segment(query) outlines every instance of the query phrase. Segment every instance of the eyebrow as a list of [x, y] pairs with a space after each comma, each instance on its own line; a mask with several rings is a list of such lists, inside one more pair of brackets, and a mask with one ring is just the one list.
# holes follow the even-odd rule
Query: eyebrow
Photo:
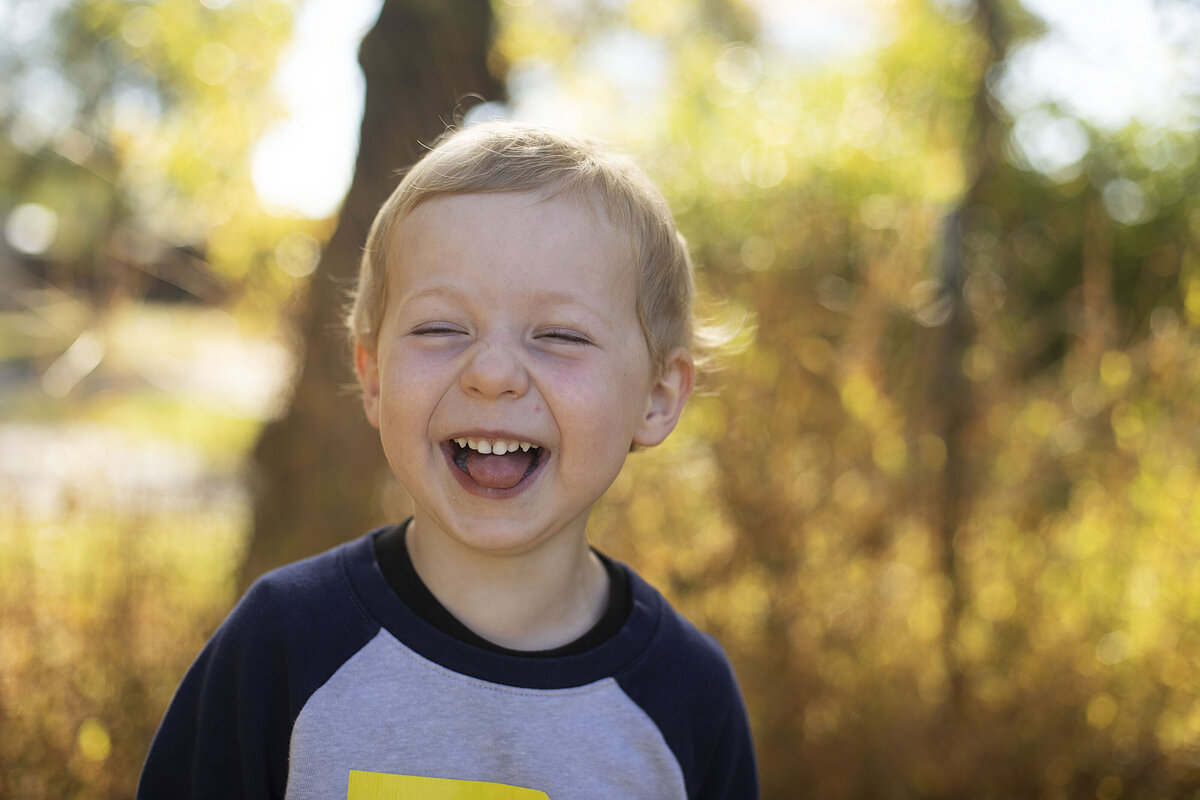
[[398, 305], [403, 305], [413, 301], [429, 297], [437, 297], [446, 296], [453, 300], [466, 301], [465, 293], [460, 290], [450, 286], [435, 286], [430, 288], [408, 293], [397, 297], [396, 301]]

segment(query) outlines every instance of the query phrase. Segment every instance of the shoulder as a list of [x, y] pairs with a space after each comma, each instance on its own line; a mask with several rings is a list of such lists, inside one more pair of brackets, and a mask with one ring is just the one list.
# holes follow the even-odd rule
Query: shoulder
[[658, 621], [654, 638], [641, 657], [616, 678], [623, 690], [656, 724], [682, 767], [690, 797], [757, 797], [756, 772], [747, 716], [734, 670], [719, 643], [686, 619], [655, 589], [631, 571], [636, 613], [657, 613]]
[[301, 621], [322, 621], [348, 614], [352, 617], [363, 613], [354, 595], [347, 572], [351, 568], [348, 562], [357, 552], [370, 547], [370, 540], [357, 539], [314, 556], [269, 571], [256, 580], [241, 599], [231, 615], [231, 619], [264, 622], [278, 628], [287, 628], [289, 624]]
[[313, 694], [341, 665], [369, 642], [379, 628], [363, 610], [346, 574], [348, 557], [365, 544], [361, 538], [321, 554], [268, 572], [254, 582], [209, 640], [185, 680], [196, 683], [196, 689], [226, 698], [226, 702], [272, 707], [274, 713], [291, 719]]
[[[365, 548], [369, 551], [370, 539], [360, 538], [315, 556], [272, 570], [255, 581], [214, 636], [213, 645], [233, 646], [249, 655], [255, 653], [273, 661], [294, 659], [299, 663], [318, 664], [327, 659], [312, 659], [313, 654], [327, 653], [338, 661], [359, 648], [378, 631], [378, 626], [365, 611], [352, 586], [348, 572], [353, 566], [350, 562]], [[289, 675], [298, 676], [293, 665], [288, 665]]]
[[633, 592], [635, 614], [646, 613], [656, 616], [656, 628], [654, 638], [642, 656], [618, 679], [631, 684], [641, 682], [670, 684], [672, 693], [692, 693], [712, 695], [714, 688], [737, 694], [736, 680], [726, 655], [719, 643], [710, 635], [701, 630], [677, 611], [663, 595], [630, 569]]
[[369, 552], [370, 540], [359, 539], [313, 558], [272, 571], [255, 582], [210, 639], [182, 681], [160, 725], [143, 769], [139, 797], [189, 796], [194, 791], [207, 796], [236, 797], [282, 796], [287, 777], [288, 748], [293, 721], [313, 693], [378, 631], [355, 597], [346, 573], [356, 553]]

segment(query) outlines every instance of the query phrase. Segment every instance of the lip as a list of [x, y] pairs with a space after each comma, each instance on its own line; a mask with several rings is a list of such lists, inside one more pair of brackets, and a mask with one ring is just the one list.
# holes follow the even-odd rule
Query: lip
[[[542, 473], [551, 456], [551, 451], [537, 439], [508, 432], [486, 431], [457, 432], [441, 442], [441, 449], [447, 468], [462, 488], [469, 493], [482, 498], [499, 500], [511, 498], [522, 493], [533, 485]], [[538, 446], [540, 453], [536, 467], [513, 486], [506, 489], [499, 489], [481, 486], [472, 479], [470, 475], [460, 468], [455, 461], [458, 449], [454, 442], [455, 438], [526, 441]]]

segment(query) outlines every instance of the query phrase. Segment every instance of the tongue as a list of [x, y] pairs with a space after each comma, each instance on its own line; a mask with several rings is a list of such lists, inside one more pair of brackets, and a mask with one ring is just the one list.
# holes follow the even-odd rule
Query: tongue
[[519, 452], [502, 455], [484, 454], [470, 451], [466, 459], [466, 468], [474, 481], [484, 487], [498, 489], [508, 489], [520, 482], [532, 464], [534, 456], [532, 452]]

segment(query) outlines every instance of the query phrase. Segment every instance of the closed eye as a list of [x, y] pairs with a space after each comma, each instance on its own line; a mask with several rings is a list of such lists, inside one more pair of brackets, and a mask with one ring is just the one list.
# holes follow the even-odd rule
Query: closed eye
[[431, 323], [417, 326], [411, 331], [412, 335], [421, 336], [432, 336], [462, 334], [466, 332], [462, 329], [452, 325], [440, 323]]
[[537, 338], [554, 342], [560, 342], [574, 344], [592, 344], [591, 340], [583, 334], [567, 329], [550, 329], [538, 333]]

